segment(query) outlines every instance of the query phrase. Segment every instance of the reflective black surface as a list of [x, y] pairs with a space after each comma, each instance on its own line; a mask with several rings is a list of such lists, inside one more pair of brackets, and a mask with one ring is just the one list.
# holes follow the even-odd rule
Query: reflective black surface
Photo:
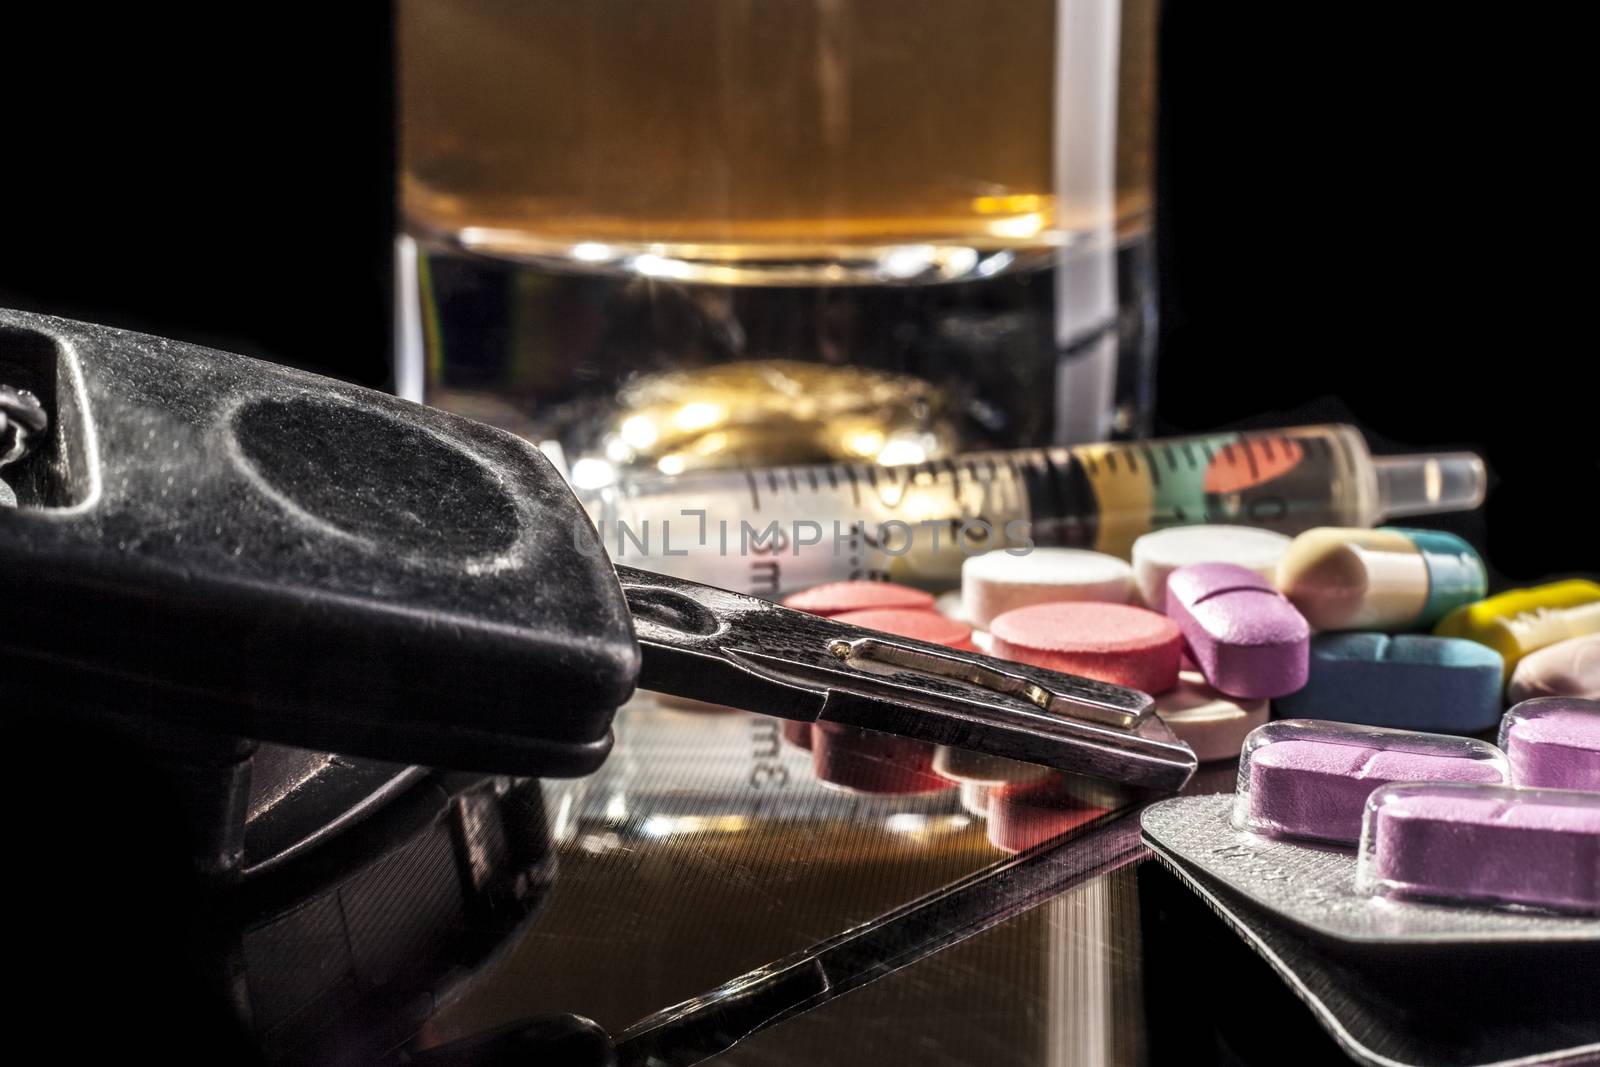
[[[1070, 799], [1052, 800], [1058, 822], [1021, 853], [991, 843], [987, 818], [964, 806], [954, 783], [932, 792], [888, 794], [848, 790], [816, 779], [811, 754], [779, 738], [779, 724], [762, 716], [664, 706], [646, 694], [619, 712], [614, 758], [589, 779], [544, 783], [561, 872], [544, 911], [517, 946], [425, 1027], [421, 1044], [456, 1041], [523, 1017], [565, 1011], [591, 1018], [614, 1036], [623, 1063], [899, 1063], [909, 1045], [935, 1063], [1131, 1063], [1144, 1061], [1146, 1020], [1136, 868], [1143, 858], [1132, 807], [1112, 811]], [[1203, 769], [1199, 788], [1232, 787], [1232, 768]], [[906, 785], [884, 766], [881, 781], [887, 789]]]

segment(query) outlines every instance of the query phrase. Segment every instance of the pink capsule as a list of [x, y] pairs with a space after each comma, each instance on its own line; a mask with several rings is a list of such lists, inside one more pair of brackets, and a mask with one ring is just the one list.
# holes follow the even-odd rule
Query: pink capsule
[[1276, 698], [1301, 689], [1308, 676], [1310, 626], [1296, 608], [1263, 577], [1243, 567], [1225, 563], [1201, 563], [1178, 568], [1168, 577], [1166, 611], [1182, 632], [1191, 657], [1214, 688], [1230, 696], [1255, 699]]

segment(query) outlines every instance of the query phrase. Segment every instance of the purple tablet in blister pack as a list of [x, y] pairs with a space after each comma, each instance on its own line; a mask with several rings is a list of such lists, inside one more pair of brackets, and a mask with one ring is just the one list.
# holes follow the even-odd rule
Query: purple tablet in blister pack
[[1356, 888], [1383, 896], [1409, 897], [1480, 906], [1529, 908], [1585, 914], [1600, 913], [1600, 793], [1453, 783], [1396, 784], [1374, 791], [1367, 804], [1357, 864]]
[[1182, 631], [1189, 653], [1212, 687], [1233, 697], [1260, 699], [1280, 697], [1300, 689], [1307, 682], [1310, 627], [1296, 608], [1267, 579], [1244, 567], [1224, 562], [1183, 565], [1168, 576], [1165, 611]]
[[1600, 791], [1600, 701], [1566, 697], [1546, 697], [1527, 700], [1516, 705], [1502, 718], [1499, 741], [1512, 767], [1512, 781], [1516, 786]]
[[1468, 738], [1312, 720], [1281, 720], [1259, 727], [1245, 740], [1232, 819], [1235, 827], [1273, 836], [1300, 838], [1351, 846], [1359, 841], [1363, 813], [1369, 796], [1378, 787], [1397, 782], [1467, 782], [1497, 784], [1509, 781], [1506, 757], [1493, 745]]

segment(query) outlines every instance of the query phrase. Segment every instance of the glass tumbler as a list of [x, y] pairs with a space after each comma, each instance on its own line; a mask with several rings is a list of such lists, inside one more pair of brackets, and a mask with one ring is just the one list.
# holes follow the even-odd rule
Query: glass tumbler
[[402, 393], [518, 431], [567, 464], [658, 471], [845, 458], [920, 463], [966, 448], [1060, 443], [1142, 432], [1154, 335], [1151, 288], [1155, 0], [398, 0], [403, 231], [398, 238], [398, 379]]

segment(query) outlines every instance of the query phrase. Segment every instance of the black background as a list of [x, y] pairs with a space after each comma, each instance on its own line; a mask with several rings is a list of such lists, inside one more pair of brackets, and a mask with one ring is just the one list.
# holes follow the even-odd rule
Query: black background
[[[1593, 522], [1600, 485], [1593, 344], [1572, 339], [1584, 320], [1585, 273], [1566, 161], [1581, 150], [1581, 128], [1552, 120], [1564, 35], [1554, 19], [1478, 22], [1451, 8], [1418, 5], [1214, 4], [1169, 0], [1162, 24], [1161, 252], [1162, 350], [1157, 379], [1157, 432], [1345, 418], [1361, 424], [1381, 451], [1470, 446], [1485, 453], [1496, 481], [1485, 513], [1440, 521], [1485, 546], [1501, 583], [1600, 569]], [[8, 102], [1, 184], [0, 303], [121, 325], [305, 366], [374, 386], [388, 383], [390, 240], [394, 221], [392, 23], [386, 3], [255, 7], [56, 9], [11, 15], [0, 85]]]
[[[1588, 254], [1577, 227], [1587, 127], [1555, 116], [1568, 37], [1554, 8], [1488, 23], [1447, 5], [1219, 4], [1169, 0], [1162, 27], [1161, 274], [1163, 344], [1158, 376], [1157, 431], [1352, 418], [1385, 450], [1470, 446], [1487, 456], [1496, 482], [1485, 511], [1444, 522], [1484, 545], [1502, 583], [1600, 569], [1595, 529], [1600, 477], [1594, 344], [1586, 337]], [[393, 188], [391, 21], [386, 3], [8, 9], [1, 62], [0, 303], [163, 334], [308, 367], [371, 385], [387, 385]], [[90, 1025], [57, 1035], [69, 1047], [114, 1049], [206, 1043], [177, 940], [190, 906], [181, 885], [142, 884], [124, 873], [182, 867], [177, 814], [130, 827], [106, 819], [149, 789], [122, 761], [49, 738], [15, 737], [7, 837], [21, 863], [68, 846], [105, 876], [15, 877], [21, 912], [17, 976], [48, 1001], [94, 977]], [[1263, 986], [1264, 1030], [1299, 1025], [1298, 1055], [1312, 1063], [1335, 1055], [1326, 1039], [1256, 963], [1223, 964], [1203, 945], [1177, 941], [1171, 975], [1192, 981], [1181, 960], [1207, 958], [1218, 998]], [[1203, 1045], [1211, 1000], [1180, 1018], [1163, 1012], [1191, 1062], [1238, 1063], [1253, 1057], [1222, 1039]], [[1218, 1003], [1210, 1024], [1237, 1014]]]

